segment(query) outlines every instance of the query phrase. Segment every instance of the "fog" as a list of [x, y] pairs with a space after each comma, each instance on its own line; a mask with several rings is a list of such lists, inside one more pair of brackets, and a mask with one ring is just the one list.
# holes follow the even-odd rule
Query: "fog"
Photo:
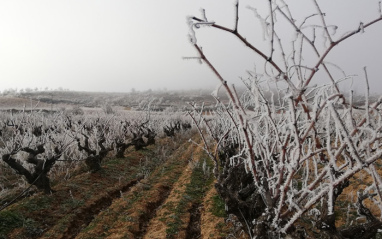
[[[109, 1], [83, 0], [36, 0], [32, 1], [4, 0], [0, 2], [0, 90], [11, 88], [43, 88], [54, 89], [61, 88], [79, 91], [128, 92], [132, 90], [146, 90], [214, 88], [219, 82], [205, 64], [200, 65], [197, 60], [184, 60], [183, 57], [198, 56], [188, 39], [189, 30], [185, 18], [190, 15], [200, 16], [200, 9], [205, 8], [209, 20], [231, 28], [234, 22], [234, 1], [204, 0], [168, 0], [164, 1], [150, 0], [113, 0]], [[349, 75], [354, 75], [353, 84], [342, 85], [346, 90], [352, 87], [357, 91], [363, 91], [364, 80], [362, 68], [367, 66], [372, 92], [381, 93], [382, 46], [382, 21], [336, 48], [328, 57], [329, 61], [334, 62]], [[246, 71], [263, 65], [259, 59], [234, 37], [211, 28], [205, 27], [197, 31], [198, 41], [206, 54], [228, 82], [240, 84], [239, 77], [244, 76]], [[365, 23], [378, 17], [378, 1], [340, 0], [334, 1], [323, 0], [318, 1], [327, 17], [328, 24], [335, 24], [339, 27], [337, 37], [347, 31], [357, 29], [361, 21]], [[262, 49], [268, 49], [262, 38], [262, 26], [247, 6], [258, 8], [260, 14], [266, 15], [268, 0], [256, 1], [242, 0], [240, 4], [240, 22], [239, 29], [247, 39]], [[292, 1], [291, 9], [296, 16], [309, 15], [316, 12], [310, 1]], [[289, 34], [292, 38], [293, 33], [286, 28], [284, 34]], [[317, 77], [316, 82], [322, 80]]]

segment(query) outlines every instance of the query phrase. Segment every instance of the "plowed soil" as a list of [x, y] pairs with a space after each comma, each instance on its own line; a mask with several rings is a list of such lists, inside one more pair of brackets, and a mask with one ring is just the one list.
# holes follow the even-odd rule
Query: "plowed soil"
[[[49, 196], [39, 193], [21, 200], [0, 213], [0, 217], [3, 221], [0, 226], [0, 238], [79, 238], [83, 239], [110, 238], [232, 238], [240, 238], [240, 231], [231, 224], [227, 224], [223, 209], [215, 201], [219, 199], [213, 186], [214, 182], [211, 163], [203, 151], [195, 145], [190, 143], [185, 139], [162, 139], [158, 144], [142, 151], [129, 151], [127, 157], [123, 159], [112, 159], [106, 160], [101, 171], [96, 173], [89, 173], [84, 171], [66, 181], [60, 182], [52, 188], [57, 191]], [[223, 215], [215, 215], [218, 210], [223, 211]]]

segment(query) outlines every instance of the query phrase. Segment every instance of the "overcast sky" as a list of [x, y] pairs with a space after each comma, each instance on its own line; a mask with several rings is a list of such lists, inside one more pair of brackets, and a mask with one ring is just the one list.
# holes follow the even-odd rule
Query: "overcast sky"
[[[207, 66], [192, 60], [181, 60], [187, 56], [196, 56], [196, 52], [188, 40], [188, 28], [185, 18], [190, 15], [200, 16], [201, 7], [206, 9], [208, 19], [222, 25], [233, 27], [235, 1], [227, 0], [56, 0], [0, 0], [0, 90], [11, 88], [45, 88], [56, 89], [60, 87], [72, 90], [127, 92], [133, 88], [137, 90], [178, 89], [214, 87], [219, 83]], [[368, 66], [372, 91], [382, 93], [382, 77], [380, 73], [382, 66], [382, 21], [361, 34], [355, 37], [333, 51], [329, 57], [345, 70], [347, 74], [358, 74], [353, 87], [362, 87], [362, 66]], [[199, 44], [228, 82], [238, 82], [238, 77], [245, 76], [245, 70], [252, 70], [258, 59], [233, 37], [210, 28], [204, 27], [197, 32]], [[337, 23], [341, 32], [355, 29], [360, 21], [367, 22], [378, 17], [378, 0], [319, 0], [330, 24]], [[267, 48], [262, 39], [261, 27], [253, 13], [245, 7], [249, 5], [260, 10], [267, 6], [268, 0], [243, 0], [240, 5], [241, 21], [239, 28], [247, 38], [256, 45]], [[315, 8], [308, 5], [313, 1], [293, 0], [291, 6], [293, 13], [308, 15], [315, 13]]]

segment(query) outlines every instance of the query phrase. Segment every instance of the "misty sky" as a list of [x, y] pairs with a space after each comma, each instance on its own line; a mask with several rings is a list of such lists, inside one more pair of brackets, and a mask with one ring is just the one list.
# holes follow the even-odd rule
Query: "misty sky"
[[[182, 57], [196, 56], [196, 52], [188, 40], [188, 27], [185, 18], [190, 15], [200, 16], [201, 7], [206, 9], [208, 19], [222, 25], [233, 27], [235, 1], [209, 0], [57, 0], [0, 0], [0, 90], [11, 88], [46, 88], [55, 89], [59, 87], [80, 91], [102, 91], [129, 92], [133, 87], [137, 90], [178, 89], [196, 89], [206, 87], [214, 88], [218, 83], [217, 79], [205, 65], [193, 60], [182, 60]], [[382, 77], [380, 73], [382, 66], [382, 21], [337, 48], [329, 56], [329, 60], [335, 62], [345, 70], [347, 74], [356, 74], [353, 87], [359, 90], [363, 84], [362, 67], [367, 65], [372, 91], [382, 93]], [[217, 67], [227, 81], [237, 83], [239, 76], [245, 76], [245, 70], [252, 70], [255, 64], [262, 65], [257, 57], [251, 53], [235, 38], [211, 28], [204, 27], [197, 32], [198, 42], [202, 46], [205, 53]], [[318, 0], [327, 16], [328, 24], [336, 23], [339, 27], [339, 34], [357, 28], [360, 21], [367, 22], [378, 17], [378, 0]], [[241, 15], [239, 29], [247, 39], [264, 49], [268, 49], [262, 40], [262, 28], [252, 11], [246, 9], [248, 5], [259, 9], [260, 14], [267, 14], [261, 9], [266, 9], [268, 0], [242, 0], [240, 9]], [[315, 8], [311, 6], [312, 1], [291, 1], [292, 13], [297, 16], [315, 14]]]

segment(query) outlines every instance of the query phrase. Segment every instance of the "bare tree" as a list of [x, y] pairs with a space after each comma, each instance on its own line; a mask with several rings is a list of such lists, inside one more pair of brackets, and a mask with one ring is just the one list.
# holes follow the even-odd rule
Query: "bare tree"
[[[218, 180], [216, 187], [226, 204], [228, 212], [236, 215], [253, 238], [283, 238], [287, 236], [294, 238], [372, 238], [382, 226], [382, 222], [379, 217], [382, 213], [382, 205], [381, 178], [377, 171], [376, 163], [382, 155], [381, 138], [382, 120], [381, 109], [382, 97], [375, 102], [369, 102], [369, 92], [368, 79], [365, 67], [365, 80], [367, 84], [364, 108], [353, 105], [352, 92], [347, 98], [337, 85], [348, 77], [337, 80], [325, 60], [330, 52], [339, 44], [382, 20], [381, 6], [379, 6], [379, 16], [369, 23], [360, 23], [357, 28], [337, 38], [333, 33], [337, 26], [327, 25], [325, 15], [316, 0], [312, 3], [317, 12], [301, 19], [294, 18], [288, 5], [283, 0], [269, 1], [269, 14], [262, 18], [255, 8], [249, 8], [261, 22], [269, 48], [264, 50], [254, 45], [239, 32], [239, 0], [234, 9], [236, 16], [233, 29], [208, 20], [206, 12], [202, 10], [202, 17], [189, 17], [190, 39], [198, 54], [197, 58], [206, 64], [216, 75], [230, 100], [229, 104], [223, 104], [216, 98], [219, 105], [213, 120], [205, 120], [201, 112], [189, 112], [205, 142], [203, 146], [215, 163], [215, 174]], [[203, 51], [196, 37], [196, 30], [202, 26], [208, 26], [222, 31], [234, 36], [264, 61], [264, 72], [248, 71], [248, 77], [241, 79], [248, 90], [240, 97], [234, 86], [229, 85]], [[336, 214], [342, 211], [339, 203], [348, 205], [347, 210], [352, 211], [365, 219], [364, 223], [336, 223]], [[286, 23], [290, 25], [295, 36], [290, 48], [281, 38], [276, 24]], [[329, 80], [329, 84], [311, 85], [319, 70], [323, 71]], [[343, 192], [348, 189], [351, 184], [357, 199], [344, 198]], [[360, 174], [369, 175], [370, 180], [362, 185], [355, 183]], [[364, 203], [365, 200], [379, 209], [371, 211]], [[214, 144], [209, 144], [206, 132], [214, 140]], [[316, 58], [313, 63], [304, 60], [312, 57]]]

